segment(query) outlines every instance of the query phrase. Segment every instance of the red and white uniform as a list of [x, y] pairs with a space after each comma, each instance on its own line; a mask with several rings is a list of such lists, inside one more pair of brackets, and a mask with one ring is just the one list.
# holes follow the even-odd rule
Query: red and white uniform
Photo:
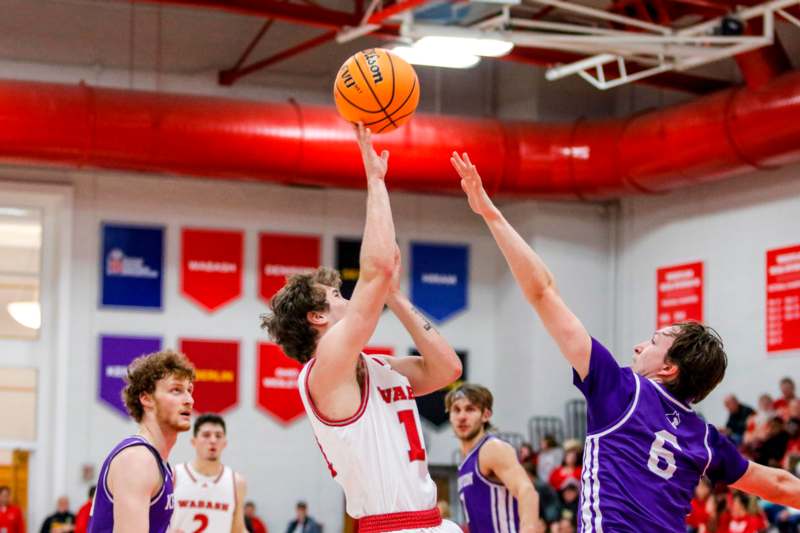
[[206, 533], [230, 533], [232, 529], [236, 499], [235, 478], [233, 469], [225, 466], [219, 475], [211, 477], [205, 476], [194, 470], [190, 464], [184, 463], [175, 466], [174, 509], [171, 521], [171, 529], [176, 529], [188, 533], [199, 531]]
[[298, 378], [300, 394], [318, 443], [334, 478], [344, 489], [347, 514], [359, 520], [359, 532], [382, 531], [419, 530], [441, 527], [449, 531], [461, 531], [453, 522], [441, 521], [436, 505], [436, 487], [428, 472], [427, 455], [420, 427], [420, 421], [413, 392], [407, 378], [391, 368], [384, 356], [362, 355], [366, 369], [361, 401], [357, 411], [351, 417], [341, 420], [329, 420], [316, 409], [308, 391], [308, 375], [315, 362], [314, 358], [304, 366]]

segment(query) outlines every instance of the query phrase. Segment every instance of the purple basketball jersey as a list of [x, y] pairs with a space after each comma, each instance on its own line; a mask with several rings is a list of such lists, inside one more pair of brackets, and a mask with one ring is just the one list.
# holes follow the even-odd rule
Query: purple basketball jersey
[[517, 502], [505, 486], [487, 479], [480, 473], [479, 458], [479, 452], [482, 446], [491, 439], [496, 437], [487, 434], [468, 454], [459, 467], [458, 487], [460, 499], [469, 525], [469, 533], [516, 533], [519, 528], [519, 518], [517, 506]]
[[149, 533], [167, 533], [174, 506], [172, 469], [160, 456], [158, 452], [147, 440], [140, 436], [132, 436], [124, 439], [114, 448], [105, 460], [100, 471], [95, 497], [93, 501], [88, 529], [88, 533], [113, 533], [114, 527], [113, 507], [114, 503], [113, 497], [107, 485], [107, 477], [110, 464], [114, 457], [124, 449], [133, 446], [146, 446], [153, 454], [157, 460], [163, 483], [160, 491], [151, 499], [149, 515]]
[[724, 438], [685, 403], [673, 397], [658, 383], [637, 375], [629, 368], [620, 368], [609, 352], [593, 338], [589, 373], [583, 381], [575, 374], [575, 384], [587, 398], [588, 432], [584, 449], [580, 505], [577, 517], [580, 531], [585, 533], [606, 531], [623, 532], [653, 531], [683, 533], [693, 491], [701, 476], [706, 475], [715, 481], [734, 482], [747, 470], [748, 462], [740, 456], [731, 442]]

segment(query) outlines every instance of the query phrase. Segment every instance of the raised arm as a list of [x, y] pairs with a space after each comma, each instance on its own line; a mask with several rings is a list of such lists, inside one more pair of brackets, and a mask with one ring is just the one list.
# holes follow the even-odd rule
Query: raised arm
[[384, 150], [380, 156], [373, 149], [370, 130], [359, 124], [357, 128], [358, 141], [366, 174], [367, 186], [366, 217], [360, 255], [360, 275], [342, 318], [320, 339], [316, 354], [316, 362], [309, 378], [312, 391], [317, 395], [333, 392], [338, 388], [356, 383], [355, 367], [361, 350], [367, 343], [374, 332], [390, 287], [394, 264], [395, 232], [389, 198], [384, 179], [388, 166], [389, 152]]
[[121, 451], [112, 461], [108, 472], [107, 483], [114, 500], [114, 533], [147, 533], [149, 529], [149, 521], [150, 501], [152, 497], [159, 489], [163, 482], [158, 465], [154, 456], [145, 446], [132, 446]]
[[787, 471], [758, 464], [751, 461], [743, 476], [737, 481], [731, 485], [735, 489], [756, 495], [771, 502], [800, 510], [800, 480]]
[[395, 254], [396, 258], [395, 267], [391, 288], [386, 302], [391, 311], [396, 315], [412, 338], [420, 357], [398, 357], [389, 359], [389, 363], [393, 368], [407, 377], [416, 395], [421, 396], [441, 389], [459, 378], [462, 372], [462, 364], [455, 351], [444, 337], [436, 330], [428, 319], [412, 305], [408, 299], [400, 290], [399, 284], [401, 265], [399, 248], [396, 248]]
[[588, 373], [591, 350], [591, 338], [583, 325], [566, 305], [558, 292], [554, 277], [542, 260], [508, 222], [486, 193], [479, 174], [466, 153], [461, 156], [454, 152], [451, 158], [451, 163], [461, 178], [461, 186], [467, 196], [471, 209], [483, 218], [498, 245], [526, 299], [533, 306], [545, 327], [558, 346], [562, 353], [583, 380]]
[[511, 493], [517, 501], [520, 521], [520, 533], [532, 533], [537, 530], [539, 514], [539, 496], [523, 467], [519, 463], [515, 450], [511, 445], [497, 439], [492, 439], [480, 449], [479, 462], [481, 466], [482, 474], [498, 479]]

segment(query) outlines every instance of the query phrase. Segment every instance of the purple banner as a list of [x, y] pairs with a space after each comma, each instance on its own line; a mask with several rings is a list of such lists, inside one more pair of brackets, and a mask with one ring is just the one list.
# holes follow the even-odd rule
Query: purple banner
[[98, 373], [98, 391], [99, 399], [124, 417], [129, 416], [121, 396], [121, 392], [125, 385], [124, 379], [127, 374], [127, 367], [138, 356], [161, 350], [162, 339], [158, 337], [133, 337], [109, 335], [100, 335], [100, 367]]

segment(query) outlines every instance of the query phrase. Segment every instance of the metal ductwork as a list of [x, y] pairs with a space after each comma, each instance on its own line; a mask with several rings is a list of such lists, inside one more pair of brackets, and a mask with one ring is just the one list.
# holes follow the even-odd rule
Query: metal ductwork
[[[474, 119], [420, 114], [409, 124], [392, 133], [376, 137], [376, 146], [392, 151], [388, 181], [393, 190], [451, 193], [459, 190], [459, 183], [448, 161], [451, 150], [468, 151], [481, 172], [488, 189], [498, 196], [603, 199], [634, 193], [657, 193], [696, 183], [717, 180], [737, 172], [773, 167], [800, 159], [800, 71], [782, 75], [757, 89], [741, 88], [723, 91], [680, 105], [620, 119], [553, 124]], [[18, 81], [0, 81], [0, 162], [56, 165], [333, 187], [362, 188], [363, 174], [351, 126], [339, 118], [332, 107], [308, 106], [295, 103], [265, 103], [196, 96]]]

